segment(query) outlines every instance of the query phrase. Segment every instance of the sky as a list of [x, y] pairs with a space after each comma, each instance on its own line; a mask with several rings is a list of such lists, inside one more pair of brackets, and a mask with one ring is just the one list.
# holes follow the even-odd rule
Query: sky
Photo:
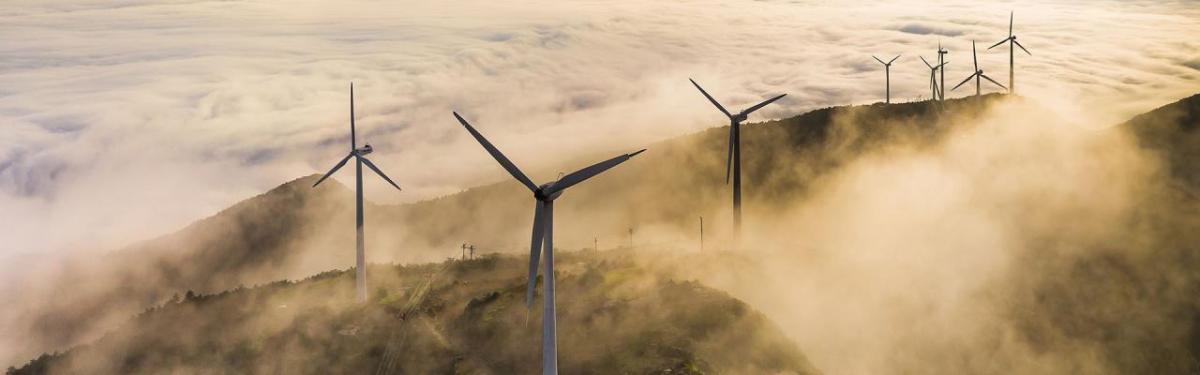
[[[662, 2], [616, 0], [567, 2], [265, 1], [13, 1], [0, 3], [0, 239], [0, 258], [115, 248], [166, 233], [292, 179], [327, 170], [348, 151], [349, 85], [355, 83], [360, 142], [374, 145], [372, 159], [405, 189], [397, 193], [378, 179], [366, 182], [367, 198], [380, 204], [418, 201], [507, 178], [450, 116], [457, 110], [525, 170], [547, 169], [583, 155], [624, 150], [726, 123], [686, 80], [693, 77], [729, 108], [744, 107], [781, 92], [789, 96], [751, 116], [752, 121], [791, 116], [816, 108], [883, 101], [885, 73], [871, 55], [886, 59], [901, 54], [891, 70], [893, 102], [928, 99], [928, 70], [917, 57], [933, 58], [939, 42], [948, 49], [947, 89], [971, 73], [971, 40], [979, 42], [978, 62], [987, 75], [1007, 86], [1008, 46], [985, 49], [1006, 36], [1009, 12], [1015, 10], [1015, 34], [1033, 55], [1017, 54], [1017, 90], [1084, 124], [1110, 124], [1200, 91], [1200, 6], [1191, 1], [869, 2], [715, 0]], [[974, 94], [970, 83], [946, 95], [952, 97]], [[350, 183], [353, 172], [341, 171], [335, 178]]]

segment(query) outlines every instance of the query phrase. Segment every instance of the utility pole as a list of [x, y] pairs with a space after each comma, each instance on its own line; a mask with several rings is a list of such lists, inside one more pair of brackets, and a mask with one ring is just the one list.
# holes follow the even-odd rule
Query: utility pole
[[700, 251], [703, 252], [704, 246], [704, 226], [703, 217], [701, 216], [699, 217], [700, 231]]

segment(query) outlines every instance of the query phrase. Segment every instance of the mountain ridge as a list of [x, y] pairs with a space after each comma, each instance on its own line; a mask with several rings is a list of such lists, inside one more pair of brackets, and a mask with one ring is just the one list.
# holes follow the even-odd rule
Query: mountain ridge
[[[311, 174], [291, 181], [175, 231], [115, 252], [105, 263], [117, 266], [88, 270], [87, 260], [66, 269], [73, 273], [42, 289], [44, 294], [75, 296], [69, 302], [52, 302], [19, 319], [34, 322], [25, 328], [29, 336], [48, 338], [31, 345], [40, 351], [72, 345], [125, 321], [130, 315], [187, 290], [208, 293], [283, 279], [295, 279], [351, 264], [352, 233], [351, 190], [337, 183], [310, 189]], [[727, 197], [721, 184], [725, 135], [721, 126], [655, 143], [653, 151], [597, 180], [579, 187], [570, 194], [601, 198], [584, 200], [564, 198], [560, 218], [580, 217], [585, 211], [594, 222], [586, 227], [563, 225], [561, 247], [588, 248], [593, 237], [602, 236], [610, 249], [623, 241], [624, 228], [642, 223], [665, 232], [690, 229], [696, 216], [704, 216], [715, 228], [721, 228]], [[937, 144], [954, 123], [943, 121], [942, 104], [928, 102], [822, 108], [784, 119], [746, 125], [742, 133], [748, 147], [744, 162], [747, 182], [759, 188], [747, 197], [747, 209], [763, 211], [768, 201], [804, 199], [809, 184], [866, 152], [901, 141], [923, 147]], [[390, 253], [428, 261], [456, 255], [459, 242], [477, 242], [483, 252], [527, 251], [528, 229], [532, 208], [521, 185], [506, 181], [473, 187], [454, 194], [401, 205], [368, 205], [368, 255], [374, 262], [387, 261]], [[1139, 140], [1170, 131], [1189, 131], [1194, 137], [1196, 126], [1145, 130], [1142, 124], [1158, 121], [1194, 121], [1199, 94], [1129, 120], [1122, 128], [1137, 128]], [[945, 112], [968, 119], [982, 115], [993, 104], [1007, 97], [996, 94], [946, 101]], [[664, 166], [689, 165], [687, 173], [662, 173]], [[710, 236], [718, 247], [724, 234], [715, 229]], [[694, 191], [688, 195], [661, 194], [686, 188]], [[1175, 166], [1184, 166], [1194, 155], [1186, 154]], [[640, 203], [653, 201], [653, 211], [639, 208]], [[1182, 116], [1160, 116], [1164, 110], [1187, 114]], [[1163, 152], [1178, 156], [1183, 145]], [[116, 280], [89, 286], [90, 279]], [[1150, 142], [1142, 146], [1153, 148], [1171, 144]], [[1186, 168], [1173, 167], [1174, 173], [1187, 172]], [[619, 182], [637, 180], [636, 186]], [[427, 255], [411, 257], [410, 252]]]

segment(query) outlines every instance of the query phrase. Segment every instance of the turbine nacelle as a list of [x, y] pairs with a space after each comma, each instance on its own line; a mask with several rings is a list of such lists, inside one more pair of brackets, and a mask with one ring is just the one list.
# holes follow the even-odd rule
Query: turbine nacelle
[[552, 201], [556, 199], [561, 195], [564, 190], [559, 190], [555, 191], [553, 188], [558, 181], [553, 181], [555, 182], [546, 183], [539, 186], [533, 192], [535, 199], [542, 202], [547, 202]]
[[354, 150], [354, 153], [360, 156], [364, 156], [369, 154], [373, 152], [373, 147], [369, 144], [367, 144], [360, 148]]

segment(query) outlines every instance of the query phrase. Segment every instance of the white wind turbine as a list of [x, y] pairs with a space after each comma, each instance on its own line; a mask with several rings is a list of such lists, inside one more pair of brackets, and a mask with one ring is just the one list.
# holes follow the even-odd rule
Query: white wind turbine
[[553, 233], [553, 210], [554, 202], [566, 189], [616, 166], [645, 151], [644, 149], [607, 160], [563, 176], [557, 180], [537, 186], [507, 158], [455, 111], [454, 116], [494, 159], [517, 180], [531, 191], [536, 202], [533, 223], [526, 301], [527, 307], [532, 305], [540, 254], [545, 252], [545, 267], [543, 271], [544, 300], [543, 313], [543, 334], [542, 338], [543, 354], [543, 374], [557, 374], [556, 320]]
[[398, 190], [401, 188], [369, 160], [365, 156], [374, 150], [369, 144], [365, 144], [363, 148], [357, 148], [356, 139], [353, 88], [353, 82], [350, 86], [350, 103], [351, 151], [313, 185], [314, 188], [346, 164], [351, 157], [356, 158], [356, 182], [355, 186], [356, 198], [356, 300], [361, 303], [366, 301], [366, 276], [363, 203], [362, 168], [364, 164]]
[[1009, 93], [1015, 93], [1014, 72], [1015, 59], [1014, 56], [1015, 48], [1019, 48], [1029, 55], [1032, 55], [1026, 48], [1017, 41], [1017, 36], [1013, 34], [1013, 13], [1010, 11], [1010, 21], [1009, 36], [1006, 38], [989, 47], [988, 50], [998, 46], [1006, 42], [1009, 42], [1010, 52], [1010, 70], [1009, 74], [1010, 82], [1008, 89]]
[[[945, 98], [945, 70], [946, 69], [942, 68], [940, 74], [940, 82], [939, 84], [940, 88], [939, 92], [940, 100], [944, 102]], [[939, 67], [948, 63], [944, 61], [944, 55], [949, 54], [948, 50], [943, 49], [939, 38], [937, 54], [938, 52], [938, 57]]]
[[1006, 88], [1005, 86], [997, 82], [984, 74], [983, 70], [979, 68], [975, 48], [975, 42], [972, 40], [973, 52], [973, 58], [975, 70], [973, 74], [969, 76], [953, 88], [952, 91], [968, 82], [973, 78], [976, 80], [976, 96], [981, 95], [981, 78], [989, 81], [1002, 88]]
[[730, 129], [727, 160], [727, 177], [726, 182], [728, 183], [732, 174], [733, 186], [734, 226], [735, 246], [738, 245], [740, 235], [741, 219], [741, 175], [740, 152], [740, 123], [746, 120], [749, 114], [787, 95], [783, 94], [773, 97], [746, 109], [736, 114], [732, 114], [710, 95], [697, 83], [689, 78], [691, 82], [713, 105], [730, 119]]
[[890, 66], [894, 61], [900, 57], [900, 55], [898, 55], [886, 63], [876, 57], [872, 55], [872, 57], [880, 63], [884, 65], [885, 69], [885, 104], [890, 104]]
[[949, 62], [944, 62], [936, 66], [932, 65], [921, 56], [920, 58], [925, 65], [931, 69], [930, 79], [929, 84], [931, 91], [931, 96], [932, 100], [936, 101], [941, 96], [941, 92], [938, 86], [937, 74], [939, 70], [944, 70], [944, 66]]

